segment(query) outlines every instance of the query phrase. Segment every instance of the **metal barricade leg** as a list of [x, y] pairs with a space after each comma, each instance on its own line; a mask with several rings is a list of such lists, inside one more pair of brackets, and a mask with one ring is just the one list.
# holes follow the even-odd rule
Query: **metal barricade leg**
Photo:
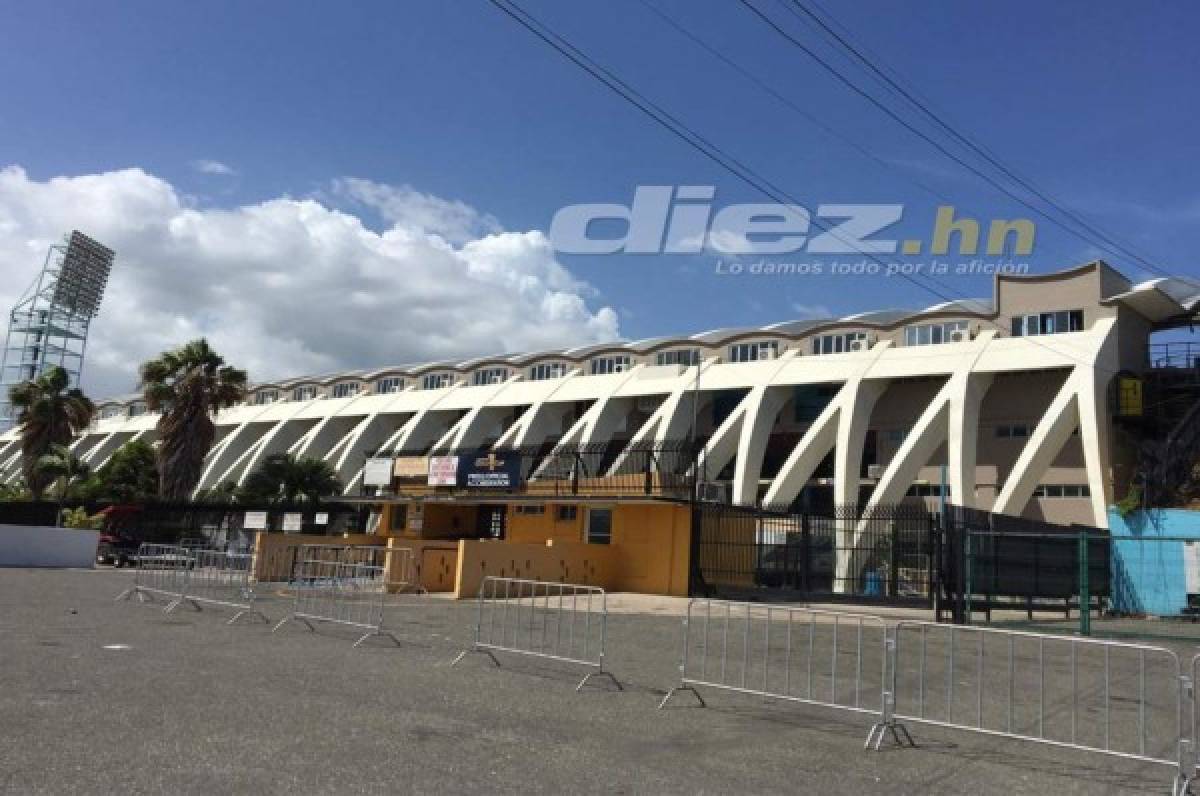
[[620, 681], [610, 672], [603, 669], [596, 670], [598, 671], [588, 673], [580, 682], [575, 689], [577, 692], [581, 691], [586, 684], [594, 677], [603, 676], [609, 678], [616, 687], [623, 692], [624, 688]]
[[894, 745], [916, 747], [915, 742], [905, 725], [897, 721], [895, 715], [895, 707], [897, 688], [897, 654], [898, 640], [893, 629], [893, 634], [885, 638], [885, 665], [887, 669], [884, 679], [884, 687], [881, 697], [880, 719], [872, 726], [864, 743], [864, 750], [880, 750], [885, 737], [890, 736]]
[[[473, 640], [471, 646], [461, 651], [451, 663], [450, 666], [455, 666], [470, 654], [475, 653], [485, 654], [489, 657], [495, 667], [499, 667], [500, 663], [494, 654], [488, 649], [481, 647], [484, 603], [486, 587], [488, 582], [486, 578], [480, 585], [477, 600], [477, 615]], [[493, 581], [493, 598], [495, 595], [495, 586]]]
[[1195, 684], [1196, 663], [1200, 660], [1200, 656], [1193, 658], [1191, 671], [1178, 677], [1177, 752], [1178, 767], [1173, 780], [1172, 796], [1186, 796], [1192, 793], [1191, 784], [1195, 777], [1200, 761], [1196, 759], [1196, 722], [1197, 718]]
[[[658, 705], [659, 710], [664, 708], [676, 693], [689, 692], [694, 696], [700, 707], [707, 707], [705, 700], [695, 688], [685, 682], [687, 665], [687, 654], [688, 650], [691, 612], [692, 605], [690, 601], [682, 623], [682, 649], [679, 667], [680, 677], [680, 684], [670, 689]], [[707, 655], [707, 643], [703, 654]]]

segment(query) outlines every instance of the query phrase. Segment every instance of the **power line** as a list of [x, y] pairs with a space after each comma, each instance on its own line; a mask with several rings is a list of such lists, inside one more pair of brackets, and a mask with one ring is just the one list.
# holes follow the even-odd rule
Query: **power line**
[[[582, 69], [671, 133], [742, 181], [790, 210], [792, 206], [801, 207], [800, 202], [765, 179], [706, 139], [589, 57], [511, 0], [487, 0], [494, 6], [577, 66]], [[901, 278], [947, 302], [964, 301], [962, 296], [949, 296], [919, 281], [910, 274], [900, 273]], [[866, 258], [885, 268], [886, 264], [869, 253], [854, 249], [850, 242], [839, 236], [835, 229], [812, 220], [812, 225], [832, 235]], [[979, 319], [1002, 331], [1007, 331], [993, 319]], [[1067, 356], [1078, 363], [1090, 367], [1097, 367], [1094, 363]], [[1051, 351], [1058, 352], [1031, 337], [1030, 341]]]
[[[917, 186], [930, 195], [948, 203], [955, 201], [941, 191], [914, 177], [852, 139], [842, 134], [775, 89], [748, 69], [732, 59], [704, 40], [648, 0], [637, 0], [645, 7], [673, 29], [742, 75], [767, 94], [838, 142], [844, 144], [888, 171]], [[1067, 259], [1067, 251], [1063, 248], [1052, 249]]]
[[[1123, 256], [1115, 247], [1101, 244], [1065, 224], [1010, 190], [991, 176], [959, 157], [933, 138], [907, 121], [886, 105], [848, 78], [814, 51], [779, 25], [748, 0], [739, 0], [745, 7], [782, 37], [807, 55], [838, 81], [867, 101], [897, 123], [932, 146], [945, 156], [985, 181], [1007, 196], [1048, 221], [1080, 239], [1117, 257]], [[1163, 273], [1157, 266], [1147, 265], [1157, 272]]]
[[1086, 220], [1006, 165], [991, 151], [954, 127], [900, 83], [887, 74], [845, 36], [840, 34], [800, 0], [791, 0], [791, 4], [783, 7], [798, 17], [801, 12], [861, 64], [884, 82], [928, 118], [969, 149], [977, 154], [1012, 180], [1085, 229], [1156, 272], [1168, 275], [1129, 246], [1118, 241], [1090, 224]]

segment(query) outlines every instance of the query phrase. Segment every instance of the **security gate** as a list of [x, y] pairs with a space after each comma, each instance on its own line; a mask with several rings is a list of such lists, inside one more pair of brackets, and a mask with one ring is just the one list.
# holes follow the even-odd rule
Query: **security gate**
[[931, 606], [936, 587], [939, 535], [937, 517], [921, 507], [903, 504], [876, 507], [866, 514], [853, 507], [839, 507], [826, 514], [776, 512], [760, 508], [702, 503], [697, 506], [694, 524], [693, 593], [698, 596], [762, 600], [812, 600]]

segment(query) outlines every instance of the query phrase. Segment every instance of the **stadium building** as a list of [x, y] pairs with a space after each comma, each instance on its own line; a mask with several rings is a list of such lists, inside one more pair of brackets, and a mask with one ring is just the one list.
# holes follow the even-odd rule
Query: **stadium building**
[[[578, 548], [584, 552], [556, 566], [611, 570], [606, 582], [630, 590], [686, 593], [693, 477], [704, 500], [737, 506], [860, 507], [948, 503], [1060, 523], [1107, 527], [1107, 510], [1137, 479], [1144, 380], [1151, 332], [1188, 323], [1200, 298], [1200, 283], [1165, 278], [1135, 285], [1105, 263], [1095, 262], [1049, 275], [997, 275], [992, 299], [954, 301], [919, 311], [878, 310], [830, 320], [806, 320], [560, 350], [305, 377], [254, 385], [245, 404], [222, 412], [199, 490], [244, 480], [267, 455], [279, 452], [322, 458], [334, 465], [349, 498], [371, 504], [373, 529], [442, 548], [459, 539], [500, 539], [528, 550]], [[154, 440], [156, 419], [135, 396], [99, 402], [99, 417], [75, 448], [93, 468], [131, 439]], [[0, 462], [8, 479], [17, 477], [19, 457], [15, 431], [0, 437]], [[540, 566], [514, 553], [507, 564], [482, 565], [529, 574]], [[838, 578], [855, 579], [856, 558], [838, 548]]]

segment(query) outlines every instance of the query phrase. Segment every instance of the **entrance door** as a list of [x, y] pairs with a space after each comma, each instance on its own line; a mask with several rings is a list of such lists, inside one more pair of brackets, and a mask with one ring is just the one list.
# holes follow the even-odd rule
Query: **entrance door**
[[476, 530], [479, 538], [487, 538], [500, 540], [505, 538], [506, 530], [506, 521], [507, 511], [505, 505], [478, 505]]

